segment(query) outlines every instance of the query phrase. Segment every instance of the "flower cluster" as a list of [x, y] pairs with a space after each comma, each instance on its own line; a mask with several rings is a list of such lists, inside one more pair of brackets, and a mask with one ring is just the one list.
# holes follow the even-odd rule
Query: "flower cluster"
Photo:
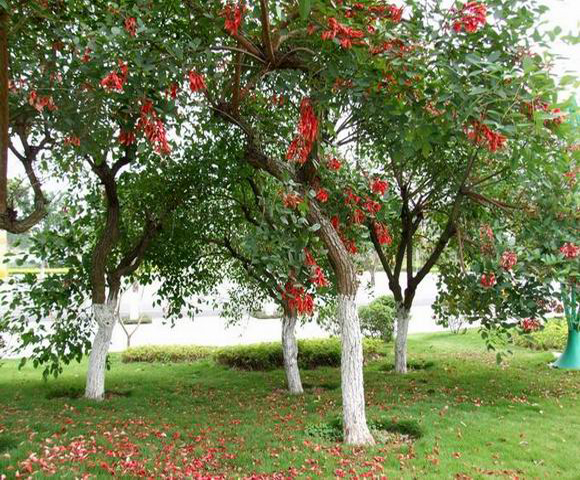
[[322, 203], [326, 203], [327, 202], [329, 198], [329, 194], [327, 190], [323, 188], [319, 188], [315, 196], [316, 200]]
[[137, 130], [143, 130], [146, 138], [154, 147], [155, 151], [160, 154], [168, 154], [171, 152], [171, 148], [168, 143], [164, 124], [162, 120], [158, 117], [151, 100], [146, 99], [141, 108], [141, 114], [137, 126]]
[[492, 288], [496, 283], [496, 278], [494, 273], [483, 273], [481, 277], [480, 283], [482, 287], [487, 288]]
[[130, 36], [135, 37], [136, 35], [137, 23], [135, 18], [133, 17], [129, 17], [125, 19], [124, 25], [125, 29]]
[[193, 71], [189, 71], [188, 76], [190, 86], [190, 90], [193, 92], [201, 91], [207, 89], [204, 77], [192, 70]]
[[119, 135], [118, 140], [121, 145], [128, 146], [132, 145], [136, 141], [136, 137], [135, 133], [131, 130], [121, 130]]
[[480, 228], [480, 235], [481, 245], [480, 249], [482, 254], [487, 255], [492, 255], [494, 251], [493, 241], [494, 237], [493, 231], [489, 224], [483, 224]]
[[333, 40], [334, 38], [338, 38], [341, 46], [344, 48], [351, 48], [355, 44], [365, 44], [365, 42], [360, 40], [365, 35], [362, 31], [351, 28], [341, 24], [333, 17], [328, 19], [328, 27], [329, 29], [322, 32], [321, 37], [324, 40]]
[[307, 248], [304, 249], [305, 259], [305, 265], [311, 269], [312, 274], [310, 280], [312, 283], [318, 287], [323, 287], [328, 286], [328, 282], [321, 267], [317, 263], [313, 256]]
[[246, 10], [245, 3], [241, 0], [234, 5], [232, 1], [228, 2], [221, 14], [225, 19], [225, 28], [228, 33], [233, 36], [237, 36], [242, 23], [244, 14]]
[[558, 108], [550, 108], [550, 106], [547, 102], [538, 99], [524, 104], [524, 108], [526, 113], [531, 119], [536, 111], [541, 111], [549, 114], [553, 116], [553, 118], [544, 120], [544, 126], [546, 127], [557, 126], [562, 124], [566, 115]]
[[505, 147], [507, 140], [505, 136], [492, 130], [486, 125], [476, 121], [473, 124], [472, 129], [468, 130], [467, 133], [468, 138], [475, 143], [483, 146], [491, 152], [495, 152]]
[[318, 121], [311, 102], [308, 98], [304, 98], [301, 103], [300, 119], [298, 129], [298, 135], [294, 138], [289, 147], [287, 154], [287, 159], [291, 161], [295, 161], [301, 164], [306, 162], [315, 142], [318, 132]]
[[503, 252], [503, 253], [500, 260], [500, 265], [504, 270], [508, 271], [512, 270], [515, 265], [517, 264], [518, 258], [518, 257], [516, 253], [512, 251], [507, 250]]
[[335, 158], [333, 158], [327, 162], [327, 168], [333, 171], [338, 171], [342, 167], [342, 163], [337, 159]]
[[294, 209], [302, 202], [302, 198], [300, 195], [293, 193], [282, 194], [282, 199], [283, 203], [286, 208]]
[[65, 146], [74, 146], [79, 147], [81, 142], [79, 137], [72, 135], [74, 136], [69, 136], [64, 139], [63, 144]]
[[393, 241], [387, 226], [379, 222], [375, 221], [373, 225], [375, 234], [380, 245], [386, 245], [390, 246]]
[[486, 16], [487, 14], [487, 9], [484, 3], [472, 1], [464, 5], [459, 12], [459, 18], [454, 22], [453, 26], [454, 32], [460, 32], [464, 30], [469, 33], [473, 33], [477, 32], [479, 28], [484, 26], [487, 22]]
[[128, 68], [127, 64], [118, 59], [119, 71], [115, 70], [101, 80], [100, 85], [107, 90], [111, 91], [115, 90], [115, 91], [123, 92], [123, 87], [127, 80], [128, 76]]
[[372, 192], [377, 194], [384, 195], [388, 190], [389, 186], [388, 182], [380, 179], [375, 179], [371, 184], [371, 190]]
[[304, 288], [296, 286], [292, 280], [288, 280], [282, 294], [282, 299], [287, 303], [288, 307], [292, 312], [296, 312], [302, 315], [312, 315], [314, 311], [314, 300], [311, 294], [306, 293]]
[[567, 242], [560, 248], [560, 252], [568, 259], [573, 259], [577, 257], [580, 252], [580, 247], [571, 242]]
[[52, 96], [39, 96], [35, 90], [32, 90], [28, 97], [28, 103], [33, 107], [39, 112], [41, 112], [46, 108], [50, 111], [55, 111], [58, 107], [54, 103]]
[[542, 327], [539, 321], [535, 319], [530, 318], [526, 318], [521, 321], [520, 324], [521, 329], [526, 333], [530, 333], [538, 330]]

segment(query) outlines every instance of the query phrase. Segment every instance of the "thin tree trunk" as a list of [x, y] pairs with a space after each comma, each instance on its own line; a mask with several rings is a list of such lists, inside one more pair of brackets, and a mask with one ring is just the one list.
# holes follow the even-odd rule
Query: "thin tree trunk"
[[7, 214], [7, 180], [8, 158], [9, 130], [9, 108], [8, 99], [9, 63], [8, 40], [8, 13], [4, 8], [0, 7], [0, 215]]
[[338, 294], [338, 317], [342, 331], [341, 340], [342, 344], [341, 355], [341, 375], [344, 428], [344, 442], [351, 445], [365, 445], [374, 444], [374, 440], [368, 428], [366, 419], [363, 374], [363, 352], [362, 337], [359, 319], [354, 296]]
[[297, 321], [297, 317], [295, 312], [285, 312], [282, 323], [282, 341], [284, 364], [288, 388], [290, 394], [302, 394], [303, 391], [298, 364], [298, 347], [295, 333], [295, 329]]
[[94, 339], [89, 359], [85, 395], [88, 399], [100, 401], [104, 399], [105, 389], [105, 383], [106, 361], [110, 345], [113, 329], [116, 321], [115, 302], [109, 302], [102, 304], [93, 304], [93, 311], [94, 317], [98, 325], [98, 329]]
[[397, 322], [397, 328], [395, 344], [395, 372], [403, 374], [407, 373], [407, 340], [410, 317], [410, 311], [402, 305], [398, 305], [396, 320]]

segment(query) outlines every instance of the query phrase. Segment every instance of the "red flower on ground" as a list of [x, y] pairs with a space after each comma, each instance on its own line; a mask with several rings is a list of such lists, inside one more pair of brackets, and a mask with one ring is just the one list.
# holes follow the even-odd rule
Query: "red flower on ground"
[[129, 34], [131, 36], [135, 37], [136, 35], [136, 30], [137, 26], [136, 19], [133, 17], [129, 17], [125, 19], [124, 25], [125, 29]]
[[453, 26], [454, 32], [459, 32], [463, 29], [469, 33], [475, 33], [480, 28], [487, 24], [486, 14], [487, 16], [487, 7], [482, 3], [473, 1], [465, 4], [459, 12], [460, 17], [454, 22]]
[[246, 10], [246, 7], [244, 2], [240, 0], [235, 6], [230, 0], [225, 7], [221, 14], [225, 19], [225, 28], [228, 33], [233, 36], [237, 36], [241, 25], [243, 20], [243, 16]]
[[389, 186], [389, 182], [378, 179], [376, 179], [372, 182], [371, 187], [372, 193], [376, 193], [382, 195], [387, 191], [388, 191]]
[[189, 81], [191, 92], [195, 92], [207, 89], [204, 77], [192, 70], [188, 74]]
[[516, 253], [511, 251], [510, 251], [505, 250], [503, 253], [500, 260], [500, 265], [504, 270], [508, 271], [512, 269], [517, 263], [518, 257]]
[[374, 231], [377, 237], [379, 244], [384, 245], [392, 245], [392, 238], [390, 234], [389, 230], [387, 226], [379, 222], [374, 222]]
[[482, 274], [480, 282], [481, 286], [485, 288], [489, 288], [493, 287], [496, 283], [496, 278], [494, 273], [484, 274], [486, 273]]
[[334, 171], [338, 171], [342, 167], [342, 163], [337, 159], [336, 158], [332, 158], [329, 162], [328, 160], [327, 166], [330, 170]]
[[572, 259], [576, 257], [580, 252], [580, 247], [571, 242], [567, 242], [560, 248], [560, 252], [568, 259]]
[[322, 203], [326, 203], [327, 202], [329, 198], [329, 194], [328, 191], [323, 188], [319, 188], [319, 190], [317, 192], [315, 197], [316, 199], [317, 200]]

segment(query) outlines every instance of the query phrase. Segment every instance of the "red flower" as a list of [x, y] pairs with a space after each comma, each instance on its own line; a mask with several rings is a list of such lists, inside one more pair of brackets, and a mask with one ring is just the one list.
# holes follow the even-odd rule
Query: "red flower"
[[361, 224], [365, 222], [366, 218], [366, 217], [363, 211], [359, 209], [355, 209], [352, 218], [353, 223], [357, 224]]
[[489, 224], [483, 224], [480, 228], [480, 237], [483, 241], [486, 238], [493, 241], [494, 237], [493, 230]]
[[309, 252], [308, 248], [304, 248], [305, 260], [305, 264], [308, 266], [317, 266], [317, 263], [310, 251]]
[[188, 74], [191, 92], [195, 92], [207, 89], [205, 82], [204, 77], [192, 70]]
[[345, 204], [347, 205], [351, 204], [355, 205], [360, 203], [361, 202], [361, 198], [357, 195], [352, 192], [352, 190], [348, 189], [345, 192]]
[[54, 103], [52, 96], [39, 96], [35, 90], [32, 90], [29, 95], [28, 100], [29, 104], [35, 108], [38, 112], [42, 112], [46, 107], [49, 111], [53, 111], [57, 109], [57, 107]]
[[342, 167], [342, 163], [337, 159], [336, 158], [332, 158], [327, 164], [327, 166], [330, 170], [337, 171]]
[[130, 130], [121, 130], [118, 140], [121, 145], [128, 146], [136, 142], [136, 137], [134, 132]]
[[76, 136], [70, 136], [65, 138], [63, 144], [66, 146], [74, 146], [79, 147], [81, 142], [80, 143], [80, 138]]
[[503, 253], [500, 260], [500, 265], [504, 270], [508, 271], [512, 269], [517, 263], [518, 257], [516, 253], [511, 251], [506, 250]]
[[299, 136], [298, 134], [291, 143], [287, 153], [287, 159], [291, 161], [296, 161], [302, 165], [306, 162], [315, 142], [318, 132], [318, 121], [311, 103], [308, 98], [304, 98], [301, 103], [300, 121], [298, 127]]
[[482, 274], [480, 282], [481, 286], [485, 288], [489, 288], [493, 287], [496, 283], [496, 278], [494, 273], [484, 274], [486, 273]]
[[92, 52], [93, 51], [89, 48], [86, 48], [83, 55], [81, 59], [82, 63], [88, 63], [90, 60], [90, 55]]
[[376, 193], [382, 195], [388, 190], [389, 186], [388, 182], [379, 179], [375, 179], [372, 183], [371, 185], [371, 189], [373, 193]]
[[523, 319], [520, 323], [520, 326], [525, 333], [528, 333], [536, 331], [540, 329], [541, 325], [539, 321], [535, 319], [529, 318], [525, 318], [527, 319]]
[[384, 245], [392, 245], [392, 238], [390, 234], [389, 230], [387, 226], [379, 222], [374, 222], [374, 231], [377, 237], [379, 244]]
[[369, 198], [368, 198], [364, 204], [363, 203], [363, 208], [367, 210], [369, 214], [374, 215], [378, 213], [381, 209], [382, 207], [380, 203]]
[[398, 8], [394, 5], [390, 5], [389, 8], [390, 12], [390, 18], [394, 23], [398, 23], [401, 21], [403, 12], [403, 7]]
[[568, 259], [572, 259], [576, 257], [580, 252], [580, 247], [571, 242], [567, 242], [560, 248], [560, 252]]
[[101, 80], [100, 85], [108, 90], [114, 90], [122, 92], [123, 90], [123, 86], [125, 82], [125, 78], [117, 73], [117, 71], [114, 71]]
[[243, 16], [245, 12], [246, 8], [244, 2], [240, 0], [236, 5], [232, 5], [232, 2], [228, 2], [223, 11], [222, 10], [222, 15], [225, 19], [225, 28], [228, 33], [233, 36], [237, 36], [238, 32], [243, 20]]
[[334, 228], [334, 229], [338, 231], [340, 226], [340, 221], [338, 216], [334, 215], [331, 219], [331, 223]]
[[302, 202], [302, 198], [298, 195], [293, 193], [287, 193], [289, 194], [284, 194], [282, 198], [283, 199], [283, 203], [286, 208], [294, 209]]
[[507, 141], [506, 137], [500, 133], [494, 132], [487, 126], [479, 122], [473, 122], [473, 128], [474, 129], [467, 131], [468, 138], [477, 144], [485, 146], [489, 151], [494, 152], [503, 148], [504, 148]]
[[314, 305], [313, 297], [309, 294], [305, 293], [304, 288], [295, 286], [292, 280], [290, 280], [285, 284], [285, 289], [282, 295], [283, 300], [287, 302], [288, 306], [291, 311], [296, 311], [300, 314], [305, 315], [313, 315]]
[[484, 26], [487, 22], [486, 16], [487, 12], [486, 6], [482, 3], [473, 1], [466, 3], [458, 13], [462, 16], [454, 22], [453, 26], [454, 32], [459, 32], [463, 29], [469, 33], [475, 33], [479, 28]]
[[314, 268], [314, 272], [311, 278], [311, 282], [314, 284], [318, 287], [324, 287], [328, 285], [328, 282], [321, 267], [317, 266]]
[[124, 25], [125, 29], [129, 34], [131, 36], [135, 37], [136, 35], [136, 27], [137, 29], [136, 19], [133, 17], [129, 17], [125, 19]]
[[328, 191], [323, 188], [320, 188], [317, 192], [315, 197], [316, 199], [317, 200], [322, 203], [326, 203], [328, 200], [329, 196]]
[[137, 125], [137, 130], [143, 130], [146, 138], [149, 143], [153, 145], [156, 152], [163, 155], [171, 153], [171, 148], [167, 140], [165, 127], [163, 121], [158, 117], [151, 100], [146, 99], [141, 108], [141, 115]]
[[345, 237], [341, 237], [341, 239], [348, 253], [352, 254], [356, 254], [358, 250], [355, 242]]

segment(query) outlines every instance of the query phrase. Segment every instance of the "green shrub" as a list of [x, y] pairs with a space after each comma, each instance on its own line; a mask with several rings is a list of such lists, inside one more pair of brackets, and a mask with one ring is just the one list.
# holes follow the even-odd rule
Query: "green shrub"
[[[425, 434], [419, 424], [414, 420], [403, 420], [396, 422], [390, 419], [384, 418], [380, 418], [375, 420], [372, 419], [368, 421], [368, 426], [377, 441], [381, 440], [390, 439], [391, 437], [377, 434], [380, 432], [386, 432], [403, 435], [411, 439], [419, 439]], [[335, 442], [339, 442], [343, 440], [343, 422], [341, 417], [337, 417], [327, 422], [307, 425], [305, 432], [307, 435], [320, 438], [327, 441]]]
[[562, 318], [556, 318], [548, 321], [543, 329], [539, 331], [527, 334], [521, 333], [514, 334], [513, 340], [515, 344], [521, 346], [537, 350], [563, 350], [566, 345], [568, 333], [568, 328], [566, 320]]
[[215, 351], [216, 347], [196, 346], [188, 345], [190, 346], [148, 346], [134, 347], [127, 350], [122, 354], [122, 360], [124, 363], [135, 362], [157, 362], [166, 363], [191, 362], [210, 357]]
[[[269, 370], [283, 367], [283, 355], [281, 343], [263, 343], [259, 344], [220, 348], [215, 354], [215, 360], [219, 363], [234, 368], [246, 370]], [[335, 338], [315, 340], [298, 340], [298, 361], [300, 369], [311, 369], [323, 366], [335, 367], [340, 366], [341, 353], [340, 344], [340, 339]], [[370, 360], [383, 355], [386, 349], [382, 341], [375, 339], [365, 339], [363, 344], [365, 359]]]
[[364, 336], [368, 337], [379, 338], [386, 342], [390, 342], [393, 338], [394, 322], [396, 309], [396, 305], [393, 297], [385, 295], [377, 298], [367, 305], [359, 307], [359, 314], [361, 325], [361, 330]]
[[150, 324], [152, 323], [152, 319], [150, 316], [146, 315], [141, 315], [139, 319], [131, 319], [130, 317], [126, 316], [122, 317], [122, 320], [125, 325]]

